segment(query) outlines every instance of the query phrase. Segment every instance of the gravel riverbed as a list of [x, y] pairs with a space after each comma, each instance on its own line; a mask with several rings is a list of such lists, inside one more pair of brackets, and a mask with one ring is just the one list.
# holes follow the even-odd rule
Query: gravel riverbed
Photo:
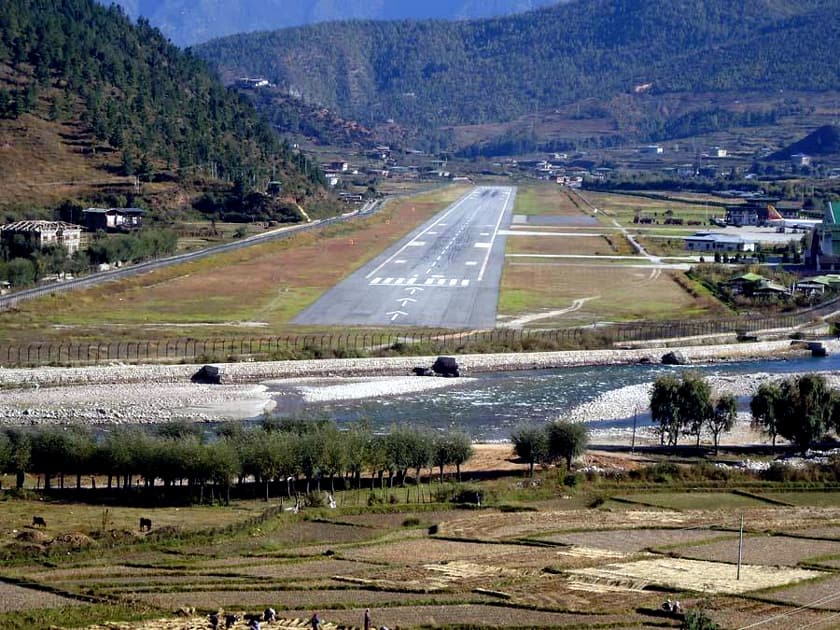
[[[430, 366], [436, 357], [399, 357], [222, 364], [222, 385], [209, 385], [190, 382], [199, 365], [114, 365], [74, 368], [0, 369], [0, 424], [60, 424], [69, 423], [106, 424], [166, 422], [180, 418], [198, 421], [251, 418], [271, 410], [275, 404], [267, 383], [297, 383], [308, 398], [314, 400], [342, 399], [348, 397], [382, 397], [447, 386], [464, 380], [415, 377], [406, 377], [414, 366]], [[634, 364], [643, 361], [657, 363], [670, 348], [656, 349], [582, 351], [458, 356], [457, 360], [465, 376], [482, 372], [557, 368], [590, 365]], [[784, 356], [792, 351], [790, 341], [766, 342], [680, 348], [683, 355], [693, 363]], [[583, 421], [632, 414], [635, 406], [647, 406], [647, 385], [615, 389], [574, 410], [572, 418]], [[721, 391], [746, 394], [755, 389], [761, 377], [752, 375], [731, 379], [718, 378]], [[318, 384], [304, 384], [303, 379], [317, 379]]]

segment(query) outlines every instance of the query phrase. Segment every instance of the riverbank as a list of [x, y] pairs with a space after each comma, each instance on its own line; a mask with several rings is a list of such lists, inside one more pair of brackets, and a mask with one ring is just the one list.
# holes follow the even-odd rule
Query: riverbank
[[[386, 399], [403, 394], [464, 385], [468, 378], [450, 379], [407, 376], [414, 366], [431, 365], [435, 357], [402, 357], [392, 358], [229, 364], [221, 364], [223, 385], [194, 384], [191, 379], [200, 365], [118, 365], [76, 368], [0, 369], [0, 424], [152, 424], [182, 419], [200, 422], [250, 419], [270, 411], [286, 397], [319, 402], [352, 398]], [[486, 372], [647, 363], [658, 363], [671, 348], [636, 350], [614, 350], [457, 356], [464, 375]], [[680, 350], [689, 361], [699, 363], [802, 355], [789, 341], [689, 347]], [[647, 385], [611, 390], [572, 411], [571, 419], [584, 421], [631, 416], [635, 407], [647, 408]], [[747, 378], [739, 378], [739, 389], [751, 389]]]
[[[691, 362], [746, 360], [775, 356], [780, 357], [808, 353], [788, 340], [686, 347], [682, 348], [620, 349], [521, 353], [460, 355], [456, 357], [462, 373], [467, 376], [473, 373], [606, 365], [625, 365], [643, 362], [658, 363], [666, 352], [678, 351]], [[430, 367], [436, 356], [420, 357], [388, 357], [215, 364], [221, 369], [223, 384], [257, 383], [275, 379], [342, 376], [351, 377], [408, 375], [417, 366]], [[27, 387], [140, 383], [145, 384], [191, 383], [191, 379], [201, 365], [140, 365], [112, 364], [86, 367], [0, 368], [0, 389]], [[840, 349], [835, 341], [828, 342], [830, 353]]]

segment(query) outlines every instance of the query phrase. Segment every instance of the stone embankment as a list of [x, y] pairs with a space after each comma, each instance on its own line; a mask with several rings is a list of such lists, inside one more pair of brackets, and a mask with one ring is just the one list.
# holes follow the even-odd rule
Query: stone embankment
[[[348, 377], [388, 376], [409, 374], [415, 366], [431, 366], [436, 357], [388, 357], [384, 358], [368, 358], [238, 363], [222, 364], [222, 382], [228, 384], [257, 383], [274, 379], [341, 376]], [[70, 368], [48, 367], [28, 369], [0, 369], [0, 388], [39, 387], [96, 384], [181, 384], [189, 382], [200, 366], [194, 365], [139, 365], [113, 364], [101, 366]], [[463, 374], [497, 371], [543, 369], [595, 365], [617, 365], [644, 362], [659, 363], [663, 354], [673, 349], [614, 349], [608, 350], [461, 355], [456, 358]], [[770, 341], [755, 343], [686, 347], [681, 349], [682, 354], [692, 362], [707, 362], [727, 360], [744, 360], [805, 352], [792, 346], [790, 341]]]

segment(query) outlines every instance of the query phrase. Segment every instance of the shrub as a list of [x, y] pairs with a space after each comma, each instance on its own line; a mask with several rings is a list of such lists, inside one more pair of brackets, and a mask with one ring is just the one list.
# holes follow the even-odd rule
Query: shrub
[[402, 527], [415, 527], [420, 525], [420, 519], [416, 517], [410, 517], [405, 519], [402, 523]]

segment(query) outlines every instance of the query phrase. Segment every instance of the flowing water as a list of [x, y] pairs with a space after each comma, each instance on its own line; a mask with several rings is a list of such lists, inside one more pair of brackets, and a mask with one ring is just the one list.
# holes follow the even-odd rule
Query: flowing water
[[[588, 367], [478, 374], [474, 380], [442, 389], [356, 400], [308, 403], [286, 391], [277, 397], [278, 405], [275, 414], [281, 416], [313, 414], [334, 419], [340, 424], [362, 420], [368, 420], [375, 430], [383, 430], [394, 424], [409, 423], [434, 429], [460, 427], [482, 442], [508, 440], [512, 427], [523, 422], [541, 422], [561, 416], [580, 404], [586, 403], [607, 392], [627, 386], [652, 382], [660, 375], [687, 368], [656, 365], [629, 365]], [[707, 375], [724, 375], [829, 371], [840, 369], [840, 356], [821, 358], [802, 358], [688, 366]], [[607, 429], [633, 426], [635, 409], [624, 409], [613, 418], [605, 418], [590, 425], [594, 429]], [[649, 414], [641, 413], [637, 417], [640, 427], [650, 423]]]

